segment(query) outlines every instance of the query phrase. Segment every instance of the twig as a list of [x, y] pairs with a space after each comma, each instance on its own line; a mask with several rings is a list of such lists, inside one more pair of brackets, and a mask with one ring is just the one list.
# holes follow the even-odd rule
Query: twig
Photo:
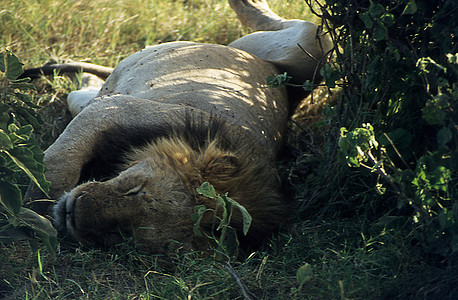
[[250, 291], [248, 291], [245, 285], [241, 280], [231, 265], [230, 262], [227, 262], [225, 268], [230, 271], [241, 291], [244, 297], [248, 300], [257, 299], [257, 297], [253, 295]]
[[306, 50], [298, 43], [297, 44], [297, 45], [304, 53], [317, 62], [318, 62], [320, 61], [311, 54], [311, 53]]
[[389, 134], [384, 133], [385, 138], [387, 138], [387, 139], [390, 143], [393, 148], [398, 156], [406, 167], [408, 169], [410, 169], [409, 165], [407, 163], [402, 156], [395, 145], [391, 139], [388, 135]]

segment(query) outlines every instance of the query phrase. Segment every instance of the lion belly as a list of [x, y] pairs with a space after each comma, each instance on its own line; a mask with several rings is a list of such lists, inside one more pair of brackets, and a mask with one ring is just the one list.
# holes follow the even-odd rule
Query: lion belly
[[147, 99], [162, 103], [172, 104], [193, 108], [219, 116], [232, 123], [239, 125], [252, 133], [261, 144], [272, 153], [277, 153], [286, 122], [288, 111], [288, 103], [284, 90], [269, 88], [266, 84], [266, 76], [273, 75], [277, 72], [273, 66], [245, 52], [229, 47], [217, 45], [199, 44], [188, 42], [174, 42], [146, 48], [130, 56], [119, 64], [101, 89], [99, 96], [116, 95], [127, 95], [143, 99]]

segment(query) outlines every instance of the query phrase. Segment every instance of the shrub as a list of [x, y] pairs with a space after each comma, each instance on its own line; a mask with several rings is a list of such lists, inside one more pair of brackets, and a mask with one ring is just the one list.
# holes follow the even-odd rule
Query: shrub
[[29, 79], [18, 79], [23, 72], [22, 65], [14, 54], [8, 50], [0, 54], [0, 72], [4, 74], [0, 96], [0, 235], [0, 242], [10, 242], [23, 239], [28, 239], [34, 247], [38, 236], [45, 244], [50, 252], [54, 255], [57, 233], [48, 220], [29, 209], [22, 207], [22, 196], [28, 181], [33, 181], [44, 193], [48, 191], [49, 183], [44, 176], [43, 154], [33, 134], [34, 128], [40, 128], [42, 121], [35, 109], [39, 108], [32, 102], [29, 94], [34, 88], [33, 84], [28, 83]]
[[[458, 159], [457, 143], [458, 97], [457, 85], [458, 71], [456, 3], [452, 0], [436, 1], [425, 0], [367, 1], [346, 1], [328, 0], [322, 5], [324, 22], [327, 26], [336, 46], [334, 50], [335, 60], [324, 67], [322, 71], [327, 86], [331, 88], [337, 87], [340, 91], [336, 105], [325, 110], [327, 124], [331, 124], [328, 142], [326, 155], [338, 160], [334, 167], [334, 173], [343, 164], [358, 168], [358, 181], [373, 185], [371, 196], [373, 206], [384, 208], [376, 213], [377, 217], [402, 214], [409, 217], [416, 229], [416, 238], [434, 252], [446, 255], [458, 252], [458, 183], [457, 179]], [[355, 183], [355, 172], [346, 173], [342, 171], [338, 176], [348, 176], [336, 184], [338, 189]]]

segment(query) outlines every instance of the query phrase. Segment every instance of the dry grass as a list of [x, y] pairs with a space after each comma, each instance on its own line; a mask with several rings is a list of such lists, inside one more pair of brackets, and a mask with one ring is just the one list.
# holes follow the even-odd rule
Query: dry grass
[[[115, 1], [107, 0], [89, 1], [29, 0], [23, 1], [8, 0], [0, 2], [0, 46], [8, 47], [29, 66], [43, 63], [53, 57], [87, 61], [110, 66], [114, 66], [122, 59], [147, 45], [170, 41], [182, 40], [226, 44], [247, 33], [248, 29], [242, 27], [226, 1], [222, 0], [192, 0], [175, 1], [153, 0], [142, 1], [138, 0], [125, 0]], [[273, 8], [282, 16], [308, 19], [313, 18], [301, 1], [276, 1], [270, 1]]]

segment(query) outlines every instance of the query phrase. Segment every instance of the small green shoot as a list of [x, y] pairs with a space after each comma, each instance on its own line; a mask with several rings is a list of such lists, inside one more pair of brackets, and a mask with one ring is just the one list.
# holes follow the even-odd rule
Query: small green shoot
[[[213, 186], [209, 182], [204, 182], [201, 187], [196, 189], [197, 193], [211, 199], [216, 201], [216, 209], [209, 209], [202, 205], [195, 206], [194, 213], [192, 217], [194, 222], [194, 232], [198, 235], [202, 235], [200, 228], [202, 218], [206, 212], [213, 212], [214, 216], [214, 221], [218, 222], [216, 231], [220, 233], [218, 237], [206, 235], [207, 237], [216, 242], [218, 246], [218, 250], [222, 251], [230, 257], [236, 256], [239, 244], [236, 230], [231, 225], [230, 226], [233, 212], [233, 207], [237, 208], [241, 212], [243, 221], [243, 235], [247, 234], [251, 225], [252, 217], [244, 207], [234, 200], [229, 197], [227, 193], [223, 195], [217, 194]], [[220, 217], [219, 209], [223, 210]]]

